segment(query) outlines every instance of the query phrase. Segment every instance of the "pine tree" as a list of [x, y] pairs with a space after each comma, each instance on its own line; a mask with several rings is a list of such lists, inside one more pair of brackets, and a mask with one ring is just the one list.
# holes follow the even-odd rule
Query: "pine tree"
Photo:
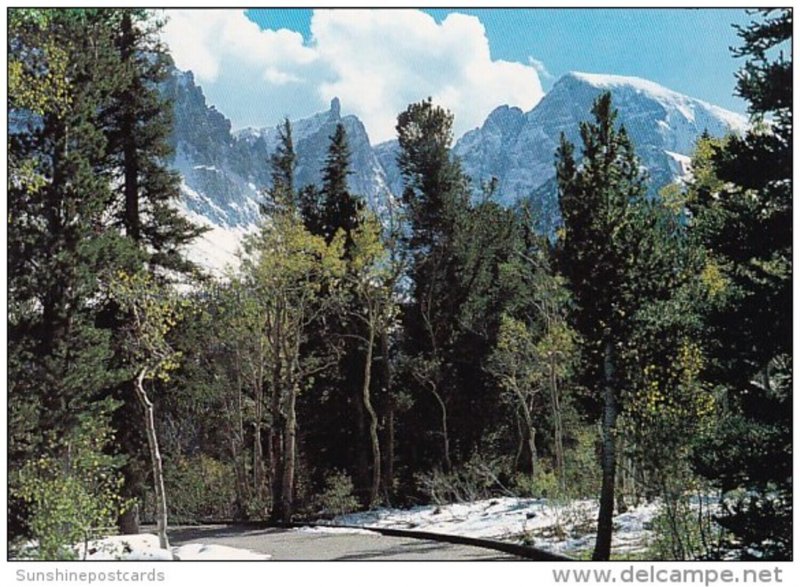
[[278, 127], [279, 135], [277, 148], [271, 156], [269, 161], [271, 180], [272, 184], [266, 193], [267, 199], [260, 207], [263, 215], [268, 217], [275, 212], [291, 210], [296, 210], [298, 206], [297, 195], [295, 191], [294, 178], [296, 163], [296, 155], [292, 135], [291, 121], [287, 118]]
[[593, 556], [594, 560], [608, 560], [610, 554], [616, 471], [616, 429], [621, 391], [626, 375], [620, 371], [620, 355], [627, 338], [629, 318], [635, 309], [636, 300], [632, 295], [632, 269], [638, 254], [638, 224], [641, 220], [635, 210], [644, 202], [646, 190], [638, 162], [624, 128], [615, 128], [616, 111], [612, 109], [610, 93], [604, 93], [595, 101], [592, 111], [594, 123], [582, 123], [583, 158], [579, 167], [574, 156], [574, 148], [563, 135], [557, 155], [557, 174], [560, 204], [564, 225], [560, 240], [561, 269], [567, 277], [576, 308], [573, 314], [574, 326], [582, 338], [584, 368], [587, 384], [602, 401], [602, 482], [597, 540]]
[[[356, 290], [358, 282], [354, 256], [357, 235], [363, 237], [361, 224], [365, 213], [362, 199], [350, 193], [347, 182], [350, 173], [350, 151], [344, 126], [339, 122], [331, 136], [322, 176], [322, 186], [318, 193], [317, 215], [313, 214], [313, 206], [307, 207], [304, 216], [307, 227], [330, 243], [336, 238], [344, 238], [343, 260], [346, 264], [345, 287], [350, 290], [350, 298], [330, 316], [323, 317], [324, 324], [320, 324], [310, 338], [309, 346], [321, 349], [330, 344], [325, 338], [332, 334], [341, 339], [342, 353], [334, 381], [321, 381], [320, 387], [339, 388], [345, 393], [331, 392], [329, 402], [346, 415], [342, 426], [356, 439], [353, 444], [356, 489], [366, 506], [376, 502], [378, 490], [374, 483], [376, 470], [380, 475], [380, 462], [376, 468], [374, 457], [371, 474], [369, 454], [376, 454], [375, 434], [370, 434], [378, 418], [370, 398], [372, 359], [374, 354], [367, 326], [362, 319], [363, 301]], [[360, 365], [369, 358], [369, 369], [363, 369]], [[312, 229], [316, 222], [317, 230]]]
[[172, 150], [169, 140], [173, 119], [171, 103], [161, 96], [160, 86], [167, 78], [171, 60], [158, 35], [162, 24], [149, 10], [127, 9], [112, 12], [116, 47], [119, 54], [121, 84], [107, 110], [110, 126], [108, 134], [109, 150], [115, 157], [120, 168], [122, 200], [118, 220], [126, 235], [146, 253], [149, 265], [188, 273], [196, 268], [183, 257], [181, 249], [205, 231], [185, 218], [174, 205], [181, 197], [179, 175], [167, 166]]
[[[125, 378], [114, 365], [111, 333], [98, 325], [97, 315], [102, 273], [118, 267], [135, 267], [141, 261], [137, 250], [106, 223], [106, 215], [116, 200], [111, 186], [115, 171], [108, 157], [103, 112], [121, 81], [108, 15], [98, 10], [51, 11], [30, 12], [9, 40], [13, 64], [21, 80], [10, 99], [10, 117], [15, 123], [9, 135], [10, 158], [20, 166], [13, 170], [8, 192], [9, 359], [11, 439], [9, 457], [16, 466], [28, 459], [68, 449], [60, 444], [82, 421], [99, 420], [117, 405], [103, 395], [103, 390]], [[49, 87], [60, 99], [45, 98]]]
[[411, 374], [420, 386], [434, 398], [440, 415], [440, 432], [442, 439], [441, 461], [445, 469], [453, 468], [448, 429], [446, 375], [447, 366], [446, 353], [452, 341], [458, 293], [452, 286], [457, 281], [457, 262], [454, 252], [454, 240], [460, 216], [469, 208], [469, 194], [459, 165], [450, 158], [453, 117], [448, 111], [436, 106], [429, 100], [410, 105], [398, 118], [397, 128], [400, 147], [398, 161], [405, 183], [403, 198], [409, 225], [407, 243], [412, 261], [411, 273], [414, 301], [405, 312], [409, 353], [414, 359], [411, 364]]
[[706, 446], [698, 451], [700, 470], [727, 492], [744, 489], [744, 496], [729, 501], [720, 523], [736, 536], [732, 545], [742, 557], [789, 559], [792, 552], [792, 319], [792, 61], [785, 56], [792, 38], [792, 11], [761, 11], [758, 20], [738, 30], [743, 43], [733, 54], [748, 59], [738, 75], [737, 93], [748, 101], [753, 125], [743, 136], [732, 136], [722, 145], [711, 145], [713, 166], [705, 180], [695, 180], [689, 205], [693, 216], [692, 233], [709, 254], [709, 266], [718, 277], [720, 294], [706, 314], [710, 360], [706, 376], [715, 384], [723, 386], [729, 411]]
[[[181, 198], [179, 175], [169, 167], [168, 161], [172, 153], [170, 138], [173, 114], [172, 103], [161, 95], [161, 86], [167, 78], [171, 60], [158, 34], [163, 23], [150, 11], [139, 9], [106, 11], [119, 63], [118, 83], [111, 99], [105, 106], [107, 149], [119, 177], [113, 225], [136, 247], [144, 266], [163, 280], [193, 273], [198, 269], [185, 258], [182, 248], [206, 230], [190, 222], [175, 205]], [[141, 406], [136, 399], [135, 373], [131, 372], [129, 381], [110, 393], [124, 403], [114, 418], [128, 461], [125, 467], [126, 492], [130, 498], [139, 498], [143, 492], [146, 469], [145, 441], [140, 428], [129, 423], [139, 421]], [[101, 319], [107, 327], [120, 331], [130, 325], [133, 316], [121, 310], [115, 301], [110, 301]], [[138, 533], [137, 511], [134, 507], [120, 522], [125, 533]]]
[[354, 197], [349, 191], [346, 178], [352, 173], [350, 169], [350, 151], [344, 126], [339, 123], [330, 139], [330, 144], [323, 172], [323, 181], [321, 193], [323, 199], [321, 219], [323, 234], [329, 243], [338, 229], [344, 230], [345, 235], [347, 252], [352, 246], [352, 233], [358, 228], [360, 220], [360, 214], [363, 207], [363, 201]]

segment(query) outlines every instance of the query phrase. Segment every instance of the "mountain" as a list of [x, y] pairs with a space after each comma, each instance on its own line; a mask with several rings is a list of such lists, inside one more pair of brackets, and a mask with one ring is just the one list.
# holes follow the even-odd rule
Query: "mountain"
[[500, 106], [491, 113], [481, 127], [468, 132], [454, 145], [453, 153], [461, 159], [464, 170], [472, 179], [475, 186], [493, 176], [498, 179], [498, 198], [502, 203], [511, 204], [521, 199], [533, 197], [537, 204], [552, 210], [552, 202], [541, 201], [542, 198], [554, 198], [555, 153], [562, 131], [575, 145], [580, 145], [579, 123], [591, 119], [590, 109], [595, 98], [604, 91], [611, 91], [614, 106], [619, 112], [618, 122], [625, 125], [639, 157], [649, 173], [653, 192], [687, 172], [686, 164], [698, 137], [706, 130], [713, 136], [721, 136], [730, 131], [741, 131], [747, 124], [746, 118], [703, 101], [680, 94], [642, 78], [572, 72], [562, 77], [531, 111], [524, 113], [516, 107]]
[[[270, 184], [269, 158], [278, 144], [278, 130], [274, 127], [257, 129], [248, 128], [233, 132], [230, 121], [213, 106], [208, 106], [201, 89], [195, 83], [192, 73], [175, 70], [164, 91], [174, 102], [174, 130], [172, 140], [175, 151], [173, 166], [182, 176], [186, 207], [191, 211], [203, 216], [217, 226], [247, 226], [257, 221], [262, 193]], [[390, 193], [383, 169], [373, 150], [363, 124], [356, 116], [342, 116], [339, 99], [333, 98], [329, 110], [304, 119], [292, 121], [293, 140], [297, 154], [296, 185], [321, 184], [321, 172], [327, 153], [329, 139], [339, 122], [345, 127], [351, 152], [351, 165], [353, 172], [348, 179], [350, 189], [365, 198], [375, 209], [381, 209]]]
[[[348, 176], [348, 186], [352, 193], [362, 196], [373, 210], [380, 211], [384, 209], [391, 194], [383, 168], [372, 147], [363, 123], [354, 115], [341, 116], [341, 105], [338, 98], [333, 98], [329, 110], [301, 120], [292, 121], [292, 135], [297, 156], [296, 183], [298, 187], [311, 184], [321, 186], [323, 170], [331, 138], [338, 123], [344, 125], [351, 154], [350, 161], [352, 173]], [[267, 161], [278, 145], [279, 135], [276, 126], [258, 129], [248, 128], [234, 133], [235, 140], [250, 146], [251, 151], [263, 161]], [[262, 186], [270, 184], [268, 177]]]
[[[180, 205], [186, 216], [212, 229], [193, 245], [188, 252], [191, 259], [217, 272], [227, 263], [235, 261], [235, 253], [243, 235], [252, 230], [259, 217], [259, 203], [263, 198], [263, 192], [271, 183], [268, 160], [278, 144], [278, 131], [276, 127], [232, 131], [231, 122], [213, 106], [208, 105], [201, 88], [195, 83], [193, 74], [175, 69], [163, 88], [164, 95], [173, 101], [174, 121], [172, 144], [174, 151], [172, 166], [181, 175], [183, 200]], [[371, 145], [364, 126], [356, 116], [341, 116], [341, 103], [334, 97], [328, 111], [292, 122], [293, 139], [297, 156], [296, 185], [321, 184], [321, 172], [327, 153], [329, 139], [338, 123], [344, 124], [351, 152], [351, 168], [353, 172], [347, 179], [351, 191], [365, 198], [371, 208], [380, 212], [386, 208], [391, 194], [383, 167]]]
[[[526, 113], [516, 107], [500, 106], [489, 115], [483, 125], [465, 134], [452, 148], [476, 189], [492, 176], [498, 179], [497, 198], [508, 206], [526, 198], [537, 211], [541, 230], [550, 233], [559, 221], [555, 179], [554, 156], [562, 130], [573, 143], [579, 144], [579, 122], [591, 119], [590, 109], [595, 98], [606, 89], [612, 92], [614, 104], [650, 177], [651, 193], [688, 172], [688, 163], [695, 141], [705, 129], [714, 136], [744, 129], [747, 122], [745, 117], [673, 91], [641, 78], [579, 73], [570, 73], [561, 78], [533, 109]], [[232, 130], [231, 122], [213, 106], [209, 106], [192, 73], [175, 70], [163, 90], [174, 103], [173, 166], [182, 176], [183, 208], [186, 215], [212, 229], [189, 250], [190, 258], [216, 271], [235, 259], [235, 252], [243, 235], [252, 230], [259, 217], [259, 204], [264, 189], [270, 186], [269, 158], [278, 144], [278, 131], [275, 127]], [[297, 156], [296, 185], [319, 184], [330, 138], [338, 122], [344, 125], [352, 155], [349, 188], [366, 199], [369, 206], [380, 214], [386, 210], [392, 198], [401, 195], [404, 183], [396, 159], [400, 148], [396, 139], [372, 146], [363, 123], [354, 115], [342, 115], [340, 101], [334, 97], [328, 110], [291, 123]]]

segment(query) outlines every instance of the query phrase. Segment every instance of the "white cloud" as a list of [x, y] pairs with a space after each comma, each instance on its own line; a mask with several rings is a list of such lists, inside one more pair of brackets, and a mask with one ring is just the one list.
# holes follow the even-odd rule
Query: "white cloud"
[[286, 29], [274, 30], [261, 30], [258, 25], [247, 18], [242, 11], [226, 10], [167, 10], [168, 20], [163, 33], [165, 41], [169, 46], [178, 68], [191, 70], [200, 82], [215, 82], [219, 76], [222, 63], [230, 58], [241, 66], [258, 72], [257, 78], [280, 79], [282, 84], [293, 77], [293, 67], [308, 65], [317, 58], [315, 51], [304, 46], [301, 34]]
[[536, 69], [537, 72], [543, 77], [551, 80], [554, 76], [548, 71], [543, 61], [536, 59], [529, 55], [528, 60], [529, 64]]
[[[288, 110], [277, 114], [262, 108], [263, 125], [276, 123], [284, 113], [294, 118], [309, 115], [296, 109], [319, 107], [338, 95], [345, 109], [363, 120], [374, 143], [393, 138], [396, 115], [412, 102], [429, 96], [455, 113], [456, 136], [480, 124], [497, 105], [508, 104], [528, 110], [540, 100], [543, 94], [536, 64], [525, 64], [492, 59], [486, 31], [478, 18], [452, 12], [440, 23], [419, 10], [316, 10], [311, 18], [311, 41], [305, 45], [301, 34], [287, 30], [261, 30], [240, 11], [226, 10], [166, 11], [170, 19], [163, 32], [178, 67], [192, 70], [207, 90], [217, 85], [217, 108], [233, 119], [234, 127], [243, 124], [234, 107], [226, 109], [226, 98], [245, 88], [230, 87], [234, 81], [262, 85], [245, 90], [249, 94], [257, 93], [264, 104], [272, 104], [272, 111], [284, 105]], [[225, 70], [236, 68], [235, 76]]]

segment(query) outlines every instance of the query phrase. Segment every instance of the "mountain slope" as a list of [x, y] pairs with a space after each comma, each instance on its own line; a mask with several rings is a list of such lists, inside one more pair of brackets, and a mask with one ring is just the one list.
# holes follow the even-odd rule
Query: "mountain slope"
[[476, 186], [493, 175], [499, 179], [498, 196], [503, 203], [510, 204], [534, 194], [541, 197], [553, 190], [541, 190], [555, 175], [554, 155], [562, 131], [570, 141], [579, 145], [579, 123], [591, 119], [590, 109], [595, 98], [606, 89], [612, 92], [614, 106], [619, 112], [619, 122], [626, 126], [637, 153], [650, 174], [651, 190], [655, 192], [676, 177], [686, 174], [685, 157], [690, 156], [695, 142], [705, 129], [714, 137], [741, 130], [746, 126], [746, 119], [742, 116], [693, 98], [672, 91], [652, 82], [638, 78], [573, 72], [562, 77], [531, 111], [523, 114], [519, 109], [502, 106], [491, 113], [482, 127], [466, 133], [457, 143], [453, 149]]
[[[174, 151], [172, 166], [182, 176], [183, 212], [192, 219], [213, 229], [191, 247], [189, 254], [192, 259], [218, 273], [228, 262], [235, 262], [235, 253], [242, 236], [253, 229], [260, 216], [259, 203], [271, 182], [268, 162], [278, 143], [278, 131], [276, 127], [232, 131], [230, 121], [214, 107], [208, 105], [201, 88], [196, 85], [192, 73], [175, 70], [162, 90], [174, 103], [174, 125], [172, 139]], [[350, 146], [352, 174], [347, 178], [351, 191], [365, 198], [369, 206], [380, 213], [387, 205], [391, 194], [383, 168], [374, 152], [363, 124], [356, 116], [341, 116], [341, 107], [338, 99], [333, 99], [329, 110], [292, 123], [293, 138], [297, 154], [296, 185], [321, 184], [321, 174], [330, 140], [338, 123], [344, 124]]]
[[[550, 233], [559, 221], [555, 179], [554, 156], [561, 131], [575, 144], [579, 144], [579, 122], [591, 119], [591, 104], [602, 91], [610, 90], [621, 121], [627, 128], [637, 152], [649, 174], [652, 193], [689, 172], [688, 163], [696, 139], [705, 130], [716, 136], [746, 127], [745, 117], [672, 91], [647, 80], [623, 76], [571, 73], [561, 78], [535, 108], [526, 113], [515, 107], [501, 106], [492, 112], [481, 127], [465, 134], [452, 148], [476, 189], [492, 176], [498, 179], [498, 199], [508, 206], [526, 198], [538, 213], [540, 229]], [[192, 73], [175, 70], [163, 91], [174, 101], [175, 124], [173, 135], [175, 154], [173, 165], [183, 178], [183, 209], [189, 217], [212, 228], [189, 252], [193, 259], [215, 271], [236, 258], [234, 254], [243, 235], [252, 230], [259, 217], [259, 203], [270, 184], [269, 159], [278, 144], [278, 131], [275, 127], [232, 131], [230, 120], [207, 103], [201, 89], [195, 83]], [[355, 115], [342, 116], [340, 100], [334, 98], [328, 110], [291, 123], [297, 156], [296, 185], [319, 184], [330, 138], [339, 122], [345, 126], [351, 151], [350, 189], [365, 198], [369, 206], [380, 214], [386, 210], [391, 198], [401, 195], [404, 183], [396, 160], [400, 148], [396, 140], [372, 146], [363, 124]]]

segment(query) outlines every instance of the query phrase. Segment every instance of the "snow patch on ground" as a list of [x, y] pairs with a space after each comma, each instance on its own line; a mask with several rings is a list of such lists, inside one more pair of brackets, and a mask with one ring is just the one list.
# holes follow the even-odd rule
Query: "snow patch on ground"
[[220, 545], [189, 544], [171, 549], [181, 561], [217, 560], [231, 561], [246, 560], [268, 560], [272, 556], [243, 549]]
[[380, 536], [380, 533], [373, 531], [364, 529], [356, 528], [327, 527], [321, 526], [314, 526], [312, 527], [304, 527], [293, 529], [292, 531], [300, 533], [317, 534], [344, 534], [371, 535]]
[[186, 561], [209, 560], [227, 561], [232, 560], [268, 560], [271, 556], [221, 545], [191, 544], [174, 547], [168, 550], [160, 548], [157, 536], [150, 534], [112, 536], [90, 541], [87, 545], [81, 544], [74, 547], [78, 560], [181, 560]]
[[[564, 502], [542, 499], [505, 497], [466, 503], [418, 506], [410, 509], [395, 509], [385, 508], [339, 516], [332, 520], [334, 524], [384, 528], [410, 529], [429, 532], [522, 543], [560, 554], [574, 555], [593, 547], [599, 506], [596, 500], [578, 500]], [[631, 554], [645, 551], [652, 535], [650, 524], [658, 509], [658, 503], [641, 505], [615, 517], [612, 553], [619, 555]]]

